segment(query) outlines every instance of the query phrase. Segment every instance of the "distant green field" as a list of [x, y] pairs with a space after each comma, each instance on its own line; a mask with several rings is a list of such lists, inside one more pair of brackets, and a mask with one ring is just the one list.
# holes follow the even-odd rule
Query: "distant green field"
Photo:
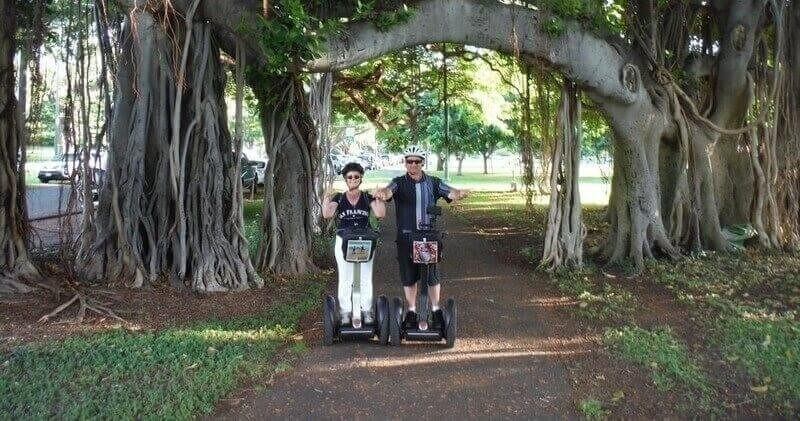
[[[469, 189], [475, 191], [492, 191], [505, 192], [512, 191], [512, 183], [515, 183], [517, 191], [522, 189], [522, 184], [519, 178], [507, 173], [489, 174], [485, 175], [479, 172], [465, 173], [461, 176], [451, 175], [448, 183], [457, 188]], [[607, 204], [610, 191], [610, 185], [603, 177], [582, 177], [580, 181], [581, 201], [588, 204]], [[404, 174], [399, 170], [374, 170], [366, 172], [362, 186], [363, 190], [372, 191], [377, 188], [386, 186], [392, 178]], [[339, 176], [334, 184], [334, 189], [340, 191], [346, 188], [344, 181]], [[544, 204], [548, 203], [549, 195], [535, 197], [536, 202]], [[431, 171], [427, 173], [443, 177], [442, 171]]]

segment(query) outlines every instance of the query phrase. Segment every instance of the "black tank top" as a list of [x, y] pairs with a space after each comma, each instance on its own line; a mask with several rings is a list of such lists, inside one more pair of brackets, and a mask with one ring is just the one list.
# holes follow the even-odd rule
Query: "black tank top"
[[369, 221], [370, 205], [374, 198], [368, 193], [362, 192], [355, 206], [351, 204], [344, 193], [338, 193], [331, 199], [338, 204], [336, 217], [338, 229], [363, 228], [369, 227]]

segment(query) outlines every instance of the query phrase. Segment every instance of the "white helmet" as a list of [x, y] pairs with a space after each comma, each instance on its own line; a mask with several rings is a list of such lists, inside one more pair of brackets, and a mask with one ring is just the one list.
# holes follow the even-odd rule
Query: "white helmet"
[[404, 158], [407, 158], [411, 156], [415, 156], [423, 159], [424, 161], [427, 157], [427, 154], [421, 146], [415, 144], [411, 144], [404, 151]]

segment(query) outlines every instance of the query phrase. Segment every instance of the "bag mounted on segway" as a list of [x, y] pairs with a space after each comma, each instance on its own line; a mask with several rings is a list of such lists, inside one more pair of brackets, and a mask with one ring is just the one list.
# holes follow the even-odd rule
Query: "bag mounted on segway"
[[418, 233], [414, 233], [412, 237], [412, 261], [416, 264], [437, 264], [441, 259], [441, 237], [440, 233], [431, 231], [432, 232]]
[[435, 241], [413, 241], [412, 246], [412, 261], [416, 264], [434, 264], [438, 263], [439, 257], [439, 244]]
[[369, 261], [373, 258], [378, 238], [378, 233], [370, 229], [352, 229], [350, 230], [341, 230], [338, 234], [342, 239], [342, 250], [345, 261], [352, 263], [361, 263]]

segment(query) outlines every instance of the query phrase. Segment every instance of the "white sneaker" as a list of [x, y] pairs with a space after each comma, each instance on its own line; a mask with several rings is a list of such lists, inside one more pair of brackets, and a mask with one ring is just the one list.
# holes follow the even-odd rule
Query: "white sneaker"
[[368, 325], [373, 324], [375, 323], [375, 319], [374, 315], [370, 312], [364, 312], [363, 323]]
[[355, 329], [361, 328], [361, 320], [357, 318], [353, 318], [352, 323], [353, 328], [357, 328]]

